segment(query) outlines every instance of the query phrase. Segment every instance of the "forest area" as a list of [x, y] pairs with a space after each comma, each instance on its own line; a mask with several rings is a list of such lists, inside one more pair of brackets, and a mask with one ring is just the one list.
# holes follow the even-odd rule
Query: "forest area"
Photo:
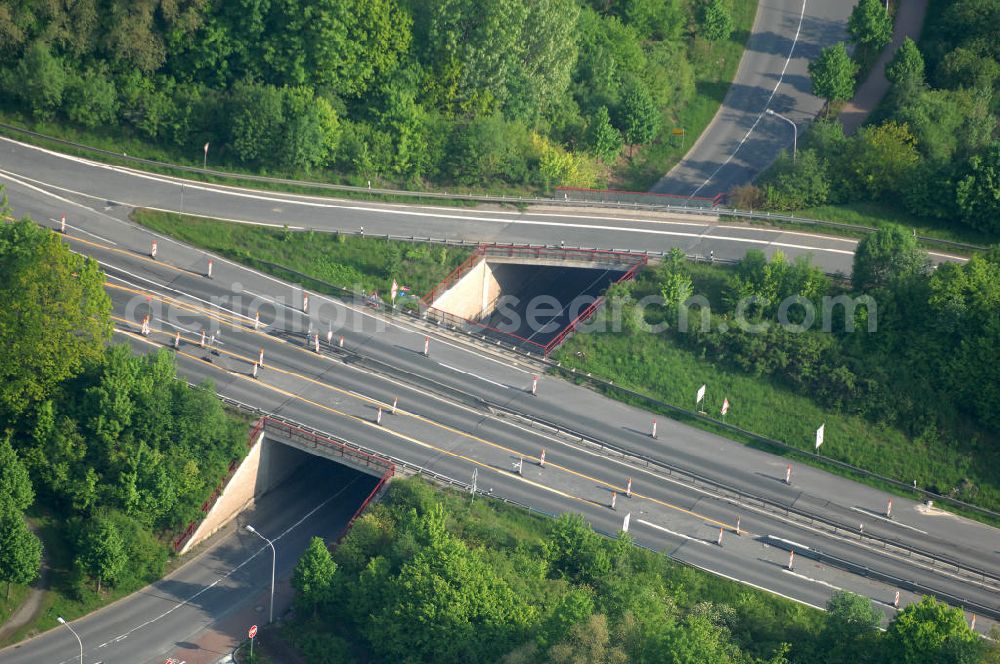
[[[230, 463], [246, 454], [246, 422], [224, 411], [210, 384], [193, 388], [177, 380], [173, 356], [166, 351], [137, 356], [128, 345], [112, 345], [111, 302], [104, 289], [105, 277], [95, 261], [71, 252], [58, 235], [26, 219], [0, 224], [0, 585], [0, 599], [11, 597], [11, 586], [29, 584], [38, 577], [42, 553], [39, 531], [45, 535], [45, 553], [52, 570], [51, 588], [62, 598], [55, 603], [72, 618], [108, 598], [125, 594], [161, 577], [170, 552], [170, 535], [201, 515], [201, 506], [227, 472]], [[2, 216], [10, 216], [4, 200]]]
[[[617, 285], [608, 296], [621, 302], [621, 331], [594, 323], [595, 332], [578, 334], [559, 351], [557, 360], [688, 409], [697, 386], [708, 383], [715, 417], [725, 397], [730, 403], [729, 423], [810, 451], [815, 428], [827, 424], [823, 454], [890, 477], [994, 510], [1000, 509], [1000, 423], [995, 406], [1000, 400], [1000, 364], [995, 361], [1000, 343], [1000, 253], [995, 249], [963, 263], [943, 263], [935, 269], [911, 232], [901, 227], [888, 225], [859, 242], [851, 282], [834, 282], [804, 257], [792, 262], [779, 253], [769, 259], [753, 249], [733, 268], [690, 263], [677, 251], [633, 282]], [[824, 306], [823, 298], [850, 297], [853, 306]], [[681, 307], [692, 295], [704, 298], [701, 303]], [[638, 303], [652, 296], [657, 304], [639, 308]], [[686, 329], [680, 323], [679, 312], [687, 310]]]
[[[996, 132], [1000, 115], [1000, 39], [1000, 0], [931, 0], [919, 44], [907, 37], [885, 70], [892, 88], [862, 129], [847, 137], [834, 117], [816, 121], [804, 136], [795, 162], [785, 154], [756, 185], [734, 191], [733, 202], [740, 207], [794, 210], [819, 206], [874, 202], [964, 232], [964, 237], [989, 244], [1000, 239], [1000, 141]], [[814, 92], [835, 106], [853, 96], [858, 67], [841, 44], [825, 50], [811, 69]], [[859, 48], [868, 42], [884, 47], [891, 39], [891, 20], [886, 30], [879, 0], [863, 0], [857, 7], [870, 9], [868, 21], [852, 21], [853, 43]]]
[[542, 190], [558, 185], [592, 186], [618, 181], [645, 188], [663, 174], [670, 131], [694, 102], [697, 124], [705, 125], [721, 99], [717, 90], [699, 90], [695, 83], [717, 88], [715, 78], [735, 68], [756, 3], [749, 0], [489, 0], [80, 0], [68, 4], [35, 0], [0, 0], [0, 108], [43, 129], [66, 124], [112, 136], [125, 133], [159, 149], [163, 159], [211, 151], [211, 163], [270, 173], [303, 174], [350, 181]]
[[472, 503], [467, 495], [437, 490], [419, 479], [394, 480], [385, 498], [362, 517], [332, 552], [316, 537], [296, 566], [292, 582], [297, 591], [294, 619], [281, 630], [312, 664], [350, 664], [354, 662], [522, 663], [567, 664], [973, 664], [999, 661], [1000, 652], [969, 630], [962, 611], [926, 598], [899, 611], [884, 633], [879, 631], [882, 615], [868, 598], [842, 591], [834, 593], [825, 613], [688, 567], [636, 545], [625, 532], [612, 539], [596, 533], [580, 515], [566, 514], [551, 520], [486, 498]]

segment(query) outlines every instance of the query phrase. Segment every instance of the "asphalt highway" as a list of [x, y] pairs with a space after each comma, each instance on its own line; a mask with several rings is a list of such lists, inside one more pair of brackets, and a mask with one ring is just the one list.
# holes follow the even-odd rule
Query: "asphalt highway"
[[[204, 276], [206, 256], [172, 241], [161, 244], [158, 262], [142, 255], [146, 232], [100, 216], [101, 222], [67, 238], [71, 246], [100, 260], [107, 273], [118, 326], [131, 331], [148, 312], [154, 314], [150, 338], [129, 337], [141, 349], [172, 345], [177, 331], [183, 332], [177, 359], [183, 375], [194, 381], [213, 379], [219, 393], [464, 482], [479, 467], [479, 488], [553, 514], [569, 510], [582, 512], [600, 529], [611, 534], [621, 528], [624, 513], [632, 514], [631, 533], [640, 544], [668, 552], [676, 558], [815, 606], [822, 606], [835, 587], [868, 594], [889, 616], [896, 586], [805, 555], [815, 548], [876, 573], [900, 577], [904, 605], [921, 586], [997, 610], [997, 589], [942, 568], [930, 569], [860, 544], [860, 534], [848, 531], [833, 536], [730, 501], [638, 465], [436, 395], [459, 390], [636, 451], [710, 475], [784, 503], [837, 518], [864, 521], [866, 532], [934, 549], [996, 572], [997, 531], [950, 515], [923, 511], [911, 502], [897, 498], [892, 521], [879, 516], [887, 497], [876, 490], [808, 468], [796, 468], [791, 487], [782, 483], [785, 461], [671, 422], [661, 421], [658, 440], [648, 436], [650, 415], [558, 380], [543, 377], [537, 397], [530, 396], [530, 368], [434, 334], [429, 358], [421, 354], [425, 332], [416, 321], [390, 322], [371, 312], [311, 295], [312, 320], [301, 313], [301, 292], [281, 282], [218, 259], [213, 280]], [[128, 600], [81, 622], [93, 641], [105, 643], [138, 614]], [[154, 654], [204, 627], [206, 619], [196, 625], [164, 623], [132, 642]], [[764, 535], [795, 542], [799, 557], [794, 570], [786, 570], [788, 552]], [[365, 365], [367, 356], [393, 368], [393, 376], [374, 375]], [[322, 333], [320, 354], [306, 347], [308, 329]], [[23, 647], [28, 654], [60, 637], [54, 632]], [[266, 358], [257, 381], [248, 376], [261, 348]], [[254, 332], [252, 313], [261, 308], [263, 329]], [[131, 650], [121, 659], [106, 657], [105, 663], [138, 661]], [[200, 348], [200, 329], [207, 329], [210, 348]], [[632, 499], [623, 496], [628, 476], [634, 479]], [[402, 412], [394, 416], [386, 412], [397, 397]], [[511, 469], [523, 456], [525, 463], [523, 477]], [[383, 425], [374, 424], [379, 403], [384, 409]], [[547, 449], [546, 468], [538, 466], [540, 449]], [[610, 509], [610, 492], [618, 491], [617, 509]], [[332, 348], [325, 341], [336, 318]], [[114, 246], [95, 237], [104, 233], [114, 238]], [[349, 357], [338, 350], [342, 334]], [[737, 516], [745, 535], [734, 534]], [[724, 545], [713, 544], [722, 528]]]
[[[92, 162], [0, 138], [0, 183], [5, 185], [15, 210], [32, 213], [38, 220], [57, 219], [64, 213], [72, 226], [79, 217], [93, 217], [93, 211], [122, 219], [132, 207], [144, 207], [300, 230], [359, 232], [470, 241], [529, 243], [643, 251], [666, 251], [677, 246], [690, 255], [729, 260], [739, 259], [752, 247], [771, 255], [778, 250], [790, 257], [810, 255], [815, 263], [828, 272], [850, 274], [856, 240], [767, 227], [720, 223], [712, 217], [531, 207], [524, 210], [396, 205], [286, 194], [205, 184]], [[935, 261], [955, 259], [945, 254], [931, 254]]]
[[[884, 518], [885, 493], [806, 467], [795, 467], [791, 486], [783, 482], [786, 461], [670, 421], [659, 421], [659, 438], [648, 436], [652, 415], [544, 375], [536, 397], [529, 394], [533, 366], [434, 331], [416, 319], [390, 320], [364, 307], [311, 294], [309, 316], [302, 314], [302, 292], [298, 288], [216, 257], [214, 279], [206, 279], [207, 254], [160, 236], [157, 262], [147, 256], [153, 234], [126, 221], [127, 208], [78, 191], [93, 173], [166, 188], [177, 186], [159, 179], [84, 164], [73, 181], [73, 160], [15, 146], [17, 154], [36, 154], [66, 168], [63, 184], [54, 186], [21, 174], [11, 177], [7, 151], [0, 160], [0, 174], [16, 214], [27, 214], [51, 228], [62, 213], [69, 215], [71, 248], [97, 258], [107, 273], [119, 328], [133, 331], [144, 314], [153, 313], [150, 338], [128, 337], [140, 349], [172, 345], [175, 332], [183, 332], [177, 360], [182, 374], [193, 380], [212, 379], [219, 393], [465, 482], [478, 467], [480, 488], [553, 514], [569, 510], [583, 512], [601, 531], [619, 531], [625, 514], [631, 514], [631, 533], [640, 544], [664, 551], [678, 559], [815, 606], [822, 606], [835, 587], [867, 594], [891, 616], [894, 591], [901, 587], [904, 605], [922, 588], [1000, 611], [992, 578], [999, 573], [1000, 536], [995, 529], [897, 498], [891, 519]], [[109, 644], [124, 633], [130, 636], [91, 653], [94, 662], [151, 662], [226, 615], [236, 601], [198, 602], [199, 614], [180, 604], [181, 592], [159, 598], [179, 607], [151, 624], [144, 616], [164, 613], [162, 606], [140, 604], [152, 594], [144, 591], [79, 622], [87, 643]], [[648, 471], [632, 461], [489, 413], [482, 400], [700, 474], [713, 480], [841, 523], [864, 525], [865, 539], [849, 527], [834, 535], [676, 479], [658, 467]], [[491, 213], [364, 205], [364, 215], [377, 208], [391, 226], [411, 217], [438, 220], [445, 232], [463, 232]], [[912, 546], [988, 572], [980, 582], [945, 564], [932, 567], [874, 550], [881, 539]], [[56, 631], [0, 654], [0, 661], [62, 661], [66, 635]], [[354, 214], [359, 204], [278, 196], [300, 212], [318, 204], [329, 216]], [[264, 203], [248, 194], [206, 187], [199, 194], [219, 205], [248, 198], [262, 218]], [[607, 224], [586, 215], [574, 217], [573, 226], [620, 240], [628, 234], [596, 228]], [[502, 229], [519, 233], [521, 220], [550, 224], [553, 217], [516, 214]], [[788, 552], [766, 534], [794, 542], [799, 553], [794, 570], [785, 569]], [[379, 402], [386, 410], [396, 397], [404, 414], [386, 415], [381, 427], [374, 423]], [[250, 379], [251, 361], [262, 348], [266, 358], [258, 380]], [[846, 566], [803, 554], [816, 549], [850, 562]], [[207, 572], [192, 571], [189, 588], [212, 583]], [[321, 334], [321, 353], [305, 348], [309, 331]], [[214, 337], [214, 352], [198, 347], [201, 328]], [[273, 533], [289, 516], [262, 521]], [[635, 480], [633, 498], [623, 497], [628, 476]], [[524, 476], [513, 473], [512, 465], [524, 456]], [[253, 331], [253, 315], [259, 310], [263, 329]], [[871, 575], [901, 578], [899, 585], [878, 580]], [[540, 449], [547, 449], [547, 467], [537, 464]], [[671, 222], [636, 220], [638, 228]], [[610, 509], [610, 492], [618, 491], [617, 509]], [[426, 335], [431, 335], [429, 358], [422, 353]], [[856, 566], [872, 571], [868, 576], [847, 570]], [[991, 623], [980, 616], [977, 626], [985, 631]], [[722, 528], [724, 546], [713, 544]], [[737, 517], [745, 534], [734, 534]], [[351, 223], [348, 216], [331, 223]]]
[[842, 0], [771, 0], [759, 3], [755, 22], [735, 78], [728, 90], [716, 115], [680, 163], [658, 182], [652, 191], [677, 195], [711, 197], [751, 181], [783, 151], [791, 153], [793, 146], [793, 129], [787, 122], [765, 114], [766, 108], [781, 114], [797, 125], [800, 134], [822, 108], [823, 101], [812, 95], [807, 65], [825, 47], [846, 39], [847, 19], [855, 3]]

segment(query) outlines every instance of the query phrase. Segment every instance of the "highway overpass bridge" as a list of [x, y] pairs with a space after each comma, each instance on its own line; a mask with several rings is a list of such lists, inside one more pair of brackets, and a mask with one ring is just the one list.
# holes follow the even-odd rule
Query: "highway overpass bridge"
[[473, 254], [421, 300], [421, 317], [450, 325], [469, 333], [477, 333], [525, 351], [548, 355], [600, 309], [604, 302], [604, 291], [611, 285], [632, 279], [649, 258], [645, 253], [493, 243], [479, 245]]
[[182, 556], [226, 526], [263, 496], [283, 486], [306, 464], [314, 463], [317, 457], [335, 462], [379, 479], [371, 492], [359, 505], [345, 527], [344, 532], [379, 493], [395, 472], [395, 465], [391, 460], [360, 449], [330, 435], [324, 435], [272, 416], [260, 416], [254, 424], [249, 435], [249, 452], [239, 464], [235, 464], [217, 492], [202, 506], [203, 518], [193, 523], [174, 543], [174, 549]]

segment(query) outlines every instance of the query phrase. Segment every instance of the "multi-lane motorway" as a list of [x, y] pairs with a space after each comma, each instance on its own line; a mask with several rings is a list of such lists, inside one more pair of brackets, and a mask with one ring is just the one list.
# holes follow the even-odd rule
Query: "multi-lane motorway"
[[[13, 163], [4, 152], [3, 175], [14, 209], [53, 227], [61, 213], [69, 214], [69, 245], [99, 260], [105, 269], [120, 332], [140, 350], [172, 345], [179, 330], [183, 341], [176, 352], [181, 373], [192, 380], [213, 379], [219, 393], [455, 479], [467, 481], [478, 467], [478, 487], [551, 513], [579, 510], [606, 533], [620, 530], [625, 514], [631, 514], [631, 534], [641, 543], [688, 562], [819, 607], [836, 587], [868, 594], [890, 615], [897, 588], [905, 605], [924, 589], [980, 609], [979, 629], [990, 626], [985, 614], [1000, 611], [1000, 535], [997, 530], [896, 498], [891, 520], [884, 516], [888, 497], [880, 491], [804, 467], [795, 467], [790, 485], [785, 483], [786, 461], [679, 424], [660, 421], [656, 440], [649, 435], [651, 415], [558, 380], [543, 377], [536, 397], [529, 392], [533, 367], [426, 329], [420, 321], [387, 319], [375, 312], [312, 295], [309, 316], [301, 314], [301, 292], [293, 286], [215, 257], [213, 280], [205, 277], [208, 257], [202, 251], [159, 237], [158, 261], [149, 260], [150, 233], [125, 221], [123, 203], [142, 204], [145, 196], [176, 194], [177, 185], [163, 178], [125, 173], [41, 153], [36, 159], [63, 165], [66, 174], [49, 176], [29, 158]], [[239, 216], [285, 215], [294, 210], [299, 219], [347, 227], [360, 219], [400, 232], [393, 225], [427, 219], [441, 233], [478, 232], [495, 214], [329, 202], [203, 187], [193, 196], [200, 206], [245, 205]], [[207, 603], [182, 622], [142, 619], [134, 606], [149, 593], [142, 593], [79, 623], [87, 638], [92, 662], [152, 662], [225, 612]], [[571, 218], [517, 213], [503, 226], [504, 232], [530, 232], [557, 220], [559, 231], [589, 233], [598, 243], [615, 236], [617, 247], [630, 236], [597, 226], [654, 227], [658, 220], [595, 222], [589, 214]], [[45, 661], [67, 637], [56, 631], [23, 645], [8, 661]], [[784, 507], [821, 517], [835, 528], [784, 515]], [[324, 332], [320, 354], [304, 345], [309, 329]], [[386, 409], [398, 397], [401, 412], [375, 424], [378, 405]], [[600, 448], [601, 443], [646, 456], [651, 465]], [[764, 538], [769, 535], [796, 543], [797, 563], [788, 570], [788, 545]], [[136, 335], [139, 319], [152, 312], [152, 332], [147, 338]], [[215, 335], [215, 348], [200, 348], [200, 329]], [[256, 380], [249, 375], [261, 349], [267, 359]], [[706, 478], [696, 487], [676, 467], [696, 472]], [[253, 315], [259, 310], [265, 329], [253, 330]], [[586, 441], [559, 434], [559, 430], [585, 433]], [[167, 602], [183, 602], [183, 592], [160, 597]], [[432, 336], [430, 357], [422, 354], [426, 334]], [[539, 419], [555, 425], [556, 430], [532, 426]], [[520, 229], [514, 219], [541, 222]], [[335, 343], [328, 347], [324, 335], [332, 327]], [[20, 157], [38, 151], [15, 146]], [[633, 479], [632, 498], [625, 496], [629, 476]], [[545, 468], [538, 463], [542, 448], [547, 452]], [[100, 189], [132, 183], [134, 189]], [[524, 457], [523, 475], [512, 469]]]

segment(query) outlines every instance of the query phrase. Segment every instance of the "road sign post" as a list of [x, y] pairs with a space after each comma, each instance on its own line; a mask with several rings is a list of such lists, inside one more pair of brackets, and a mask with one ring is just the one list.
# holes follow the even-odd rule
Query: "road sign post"
[[682, 127], [674, 127], [671, 132], [673, 136], [681, 136], [681, 146], [682, 150], [684, 149], [686, 137], [686, 130]]
[[253, 662], [253, 647], [254, 639], [256, 635], [258, 630], [257, 625], [254, 625], [249, 628], [248, 633], [250, 640], [250, 661]]

